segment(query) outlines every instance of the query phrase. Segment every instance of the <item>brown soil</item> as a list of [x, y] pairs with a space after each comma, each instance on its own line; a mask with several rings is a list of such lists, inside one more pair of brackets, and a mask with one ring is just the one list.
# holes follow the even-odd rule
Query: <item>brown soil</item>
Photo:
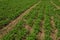
[[58, 9], [60, 9], [60, 6], [56, 5], [53, 1], [49, 2]]
[[52, 30], [51, 34], [51, 38], [54, 40], [57, 40], [57, 31], [59, 30], [55, 29], [57, 30]]
[[52, 28], [54, 28], [55, 30], [56, 26], [55, 28], [54, 17], [52, 15], [50, 19], [52, 21], [50, 21]]
[[58, 31], [55, 26], [54, 19], [54, 17], [52, 15], [51, 17], [50, 20], [51, 18], [50, 23], [52, 28], [51, 33], [51, 35], [50, 35], [53, 40], [57, 40], [57, 31]]
[[25, 28], [31, 33], [33, 30], [33, 28], [28, 25], [25, 25]]
[[38, 33], [37, 38], [37, 40], [43, 40], [45, 35], [44, 30], [42, 30], [42, 31]]
[[60, 40], [60, 38], [59, 36], [57, 40]]
[[39, 0], [39, 2], [35, 4], [28, 9], [24, 12], [17, 18], [6, 26], [6, 27], [1, 30], [0, 31], [0, 38], [1, 38], [14, 28], [17, 23], [21, 20], [22, 20], [23, 16], [27, 14], [35, 7], [41, 2]]

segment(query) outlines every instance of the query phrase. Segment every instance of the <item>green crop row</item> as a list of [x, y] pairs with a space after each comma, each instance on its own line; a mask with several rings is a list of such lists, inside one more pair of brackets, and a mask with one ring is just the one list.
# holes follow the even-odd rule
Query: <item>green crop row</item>
[[[54, 40], [51, 38], [51, 34], [54, 29], [56, 28], [58, 31], [57, 37], [60, 37], [60, 17], [59, 17], [60, 16], [59, 13], [60, 11], [57, 10], [55, 10], [56, 8], [49, 2], [50, 0], [49, 1], [46, 0], [46, 1], [45, 0], [42, 0], [40, 4], [39, 4], [34, 8], [30, 11], [31, 12], [24, 16], [21, 22], [21, 21], [16, 25], [15, 28], [2, 38], [2, 40], [23, 40], [23, 37], [25, 37], [25, 40], [37, 40], [37, 35], [38, 33], [41, 32], [41, 29], [43, 28], [44, 29], [44, 40]], [[24, 24], [26, 24], [29, 25], [29, 27], [31, 27], [33, 30], [31, 31], [31, 33], [27, 34], [28, 30], [26, 30]], [[51, 18], [52, 16], [55, 18], [53, 20], [55, 24], [55, 28], [54, 27], [53, 28], [50, 22], [51, 22]], [[44, 27], [41, 27], [41, 25], [42, 25], [41, 22], [42, 22], [42, 20], [44, 21], [44, 24], [43, 24]], [[55, 15], [58, 14], [58, 15]], [[58, 16], [59, 15], [59, 16]]]
[[[30, 21], [32, 23], [33, 21], [32, 28], [33, 28], [33, 30], [30, 35], [30, 34], [26, 37], [26, 40], [37, 40], [36, 36], [40, 32], [40, 27], [42, 27], [40, 26], [41, 21], [43, 17], [43, 13], [42, 12], [43, 12], [43, 7], [44, 5], [42, 4], [37, 5], [37, 7], [35, 8], [30, 12], [32, 14], [29, 16], [27, 15], [29, 19], [28, 20], [29, 20], [30, 18], [33, 18], [31, 19], [32, 21]], [[24, 18], [27, 18], [27, 17], [24, 17]], [[35, 16], [33, 16], [35, 14]], [[33, 17], [32, 16], [33, 16]], [[33, 20], [32, 20], [33, 19]], [[28, 22], [28, 21], [27, 22]], [[28, 25], [29, 25], [29, 24]]]
[[60, 36], [60, 19], [59, 15], [55, 15], [54, 18], [57, 30], [58, 30], [57, 34], [57, 38], [59, 38]]
[[[33, 40], [34, 39], [35, 40], [36, 34], [39, 32], [40, 29], [40, 25], [39, 24], [40, 24], [40, 22], [42, 18], [41, 17], [44, 17], [42, 16], [43, 14], [42, 14], [42, 11], [40, 11], [42, 9], [43, 10], [43, 8], [40, 3], [40, 5], [37, 5], [37, 7], [35, 11], [35, 8], [28, 15], [26, 15], [24, 17], [25, 20], [28, 20], [28, 21], [25, 22], [29, 22], [30, 19], [31, 18], [31, 20], [34, 19], [35, 20], [32, 26], [33, 29], [35, 30], [31, 34], [28, 35], [28, 37], [26, 38], [26, 40]], [[19, 22], [16, 27], [15, 27], [16, 29], [15, 30], [12, 30], [13, 32], [12, 33], [8, 33], [7, 37], [4, 37], [3, 40], [5, 40], [6, 38], [7, 40], [12, 39], [14, 37], [10, 36], [11, 34], [16, 35], [14, 34], [14, 31], [16, 31], [16, 33], [19, 33], [17, 32], [17, 29], [19, 29], [19, 26], [23, 27], [23, 26], [21, 26], [23, 23]], [[19, 34], [18, 38], [22, 36]], [[20, 32], [21, 31], [22, 32], [25, 33], [20, 29], [20, 31], [18, 30]], [[9, 39], [7, 39], [7, 38], [9, 34]], [[29, 20], [27, 19], [27, 16], [28, 16]], [[39, 9], [40, 6], [42, 7]], [[39, 14], [41, 12], [41, 14]], [[30, 15], [29, 17], [28, 15]], [[36, 17], [36, 19], [34, 19]], [[32, 21], [30, 21], [31, 23]], [[21, 34], [24, 35], [24, 34]], [[38, 13], [36, 14], [36, 13]], [[20, 24], [22, 24], [20, 25]], [[24, 30], [24, 28], [23, 29]], [[38, 15], [37, 14], [38, 14]], [[28, 24], [28, 23], [27, 23]], [[38, 25], [39, 25], [39, 26]], [[34, 35], [33, 35], [34, 34]], [[12, 38], [11, 37], [12, 37]], [[19, 40], [19, 39], [18, 40]]]
[[12, 30], [5, 36], [0, 40], [13, 40], [18, 39], [16, 40], [21, 40], [22, 37], [27, 34], [28, 31], [25, 29], [23, 25], [25, 23], [22, 21], [20, 21], [13, 30]]
[[20, 13], [22, 13], [30, 7], [39, 1], [40, 0], [29, 0], [31, 1], [27, 0], [4, 0], [0, 1], [0, 27], [1, 29], [4, 25], [5, 26], [10, 22], [16, 18], [20, 15], [22, 14]]

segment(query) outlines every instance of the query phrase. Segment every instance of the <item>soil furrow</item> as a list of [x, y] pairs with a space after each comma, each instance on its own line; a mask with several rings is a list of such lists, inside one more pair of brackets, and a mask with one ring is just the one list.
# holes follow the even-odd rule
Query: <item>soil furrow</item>
[[17, 23], [21, 20], [22, 20], [23, 16], [27, 14], [35, 7], [41, 2], [39, 0], [39, 2], [35, 4], [28, 9], [24, 12], [17, 18], [6, 26], [6, 27], [1, 30], [0, 31], [0, 38], [1, 38], [14, 28]]
[[52, 17], [51, 15], [50, 22], [52, 28], [51, 31], [51, 35], [50, 35], [53, 40], [57, 40], [57, 30], [55, 26], [54, 19], [53, 15]]

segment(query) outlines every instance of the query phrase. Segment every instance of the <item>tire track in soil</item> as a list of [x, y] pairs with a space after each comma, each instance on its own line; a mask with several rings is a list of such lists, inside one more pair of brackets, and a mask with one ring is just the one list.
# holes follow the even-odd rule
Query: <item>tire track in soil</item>
[[55, 26], [54, 17], [52, 15], [50, 18], [50, 23], [52, 28], [50, 38], [51, 36], [52, 40], [57, 40], [57, 31], [58, 31]]
[[58, 9], [60, 9], [60, 6], [57, 5], [52, 1], [49, 2]]
[[0, 38], [1, 38], [14, 28], [17, 23], [21, 20], [22, 20], [23, 16], [27, 14], [35, 7], [41, 2], [39, 0], [39, 2], [35, 4], [28, 9], [24, 12], [17, 18], [6, 26], [6, 27], [1, 30], [0, 31]]

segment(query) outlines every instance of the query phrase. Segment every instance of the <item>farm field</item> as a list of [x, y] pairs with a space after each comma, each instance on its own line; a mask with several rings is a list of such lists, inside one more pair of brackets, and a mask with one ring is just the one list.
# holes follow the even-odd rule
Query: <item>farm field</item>
[[[10, 13], [10, 12], [6, 13], [9, 16], [8, 13], [10, 13], [11, 14], [10, 17], [7, 18], [6, 19], [9, 19], [11, 17], [15, 19], [10, 19], [10, 21], [9, 22], [7, 21], [9, 24], [6, 25], [6, 27], [3, 27], [3, 26], [5, 26], [5, 24], [4, 25], [2, 24], [0, 26], [3, 27], [3, 28], [0, 30], [0, 36], [1, 37], [0, 40], [60, 40], [60, 0], [30, 0], [30, 1], [29, 0], [28, 1], [26, 0], [25, 1], [23, 0], [22, 1], [26, 2], [25, 1], [27, 1], [26, 4], [31, 3], [29, 5], [26, 5], [24, 6], [23, 4], [22, 8], [19, 8], [17, 10], [20, 10], [19, 13], [16, 13], [17, 11], [15, 11], [15, 15], [13, 14], [13, 16], [15, 16], [15, 18], [11, 16], [12, 15], [12, 13]], [[5, 22], [3, 22], [5, 19], [4, 19], [5, 16], [4, 17], [2, 15], [3, 19], [1, 20], [2, 21], [1, 23], [5, 23]], [[21, 11], [23, 7], [23, 14], [22, 11]], [[12, 22], [10, 22], [11, 20], [14, 20]], [[22, 0], [19, 0], [18, 2]], [[24, 2], [21, 2], [21, 4]], [[25, 7], [25, 6], [28, 6], [28, 7]], [[20, 13], [20, 11], [22, 12]], [[15, 15], [17, 15], [16, 17]], [[15, 7], [15, 6], [12, 4]], [[11, 2], [9, 1], [9, 2]], [[17, 5], [19, 5], [17, 4]], [[16, 7], [16, 8], [18, 8]], [[1, 13], [2, 14], [2, 12]], [[19, 15], [21, 15], [19, 16]], [[5, 2], [5, 1], [4, 2]], [[31, 6], [32, 5], [32, 6]], [[6, 9], [5, 9], [6, 10]], [[15, 9], [14, 9], [15, 10]], [[20, 9], [21, 9], [21, 10]], [[1, 10], [2, 11], [2, 10]], [[13, 11], [12, 11], [13, 12]], [[5, 13], [5, 12], [4, 12]], [[22, 13], [22, 14], [21, 14]], [[4, 15], [4, 14], [3, 14]], [[2, 26], [3, 25], [3, 26]]]
[[[23, 1], [25, 0], [0, 0], [0, 29], [1, 29], [5, 26], [11, 22], [15, 19], [27, 9], [33, 5], [34, 4], [38, 2], [38, 0], [37, 1], [35, 0], [29, 0], [31, 1], [27, 0]], [[25, 2], [25, 3], [24, 4], [24, 2]]]

